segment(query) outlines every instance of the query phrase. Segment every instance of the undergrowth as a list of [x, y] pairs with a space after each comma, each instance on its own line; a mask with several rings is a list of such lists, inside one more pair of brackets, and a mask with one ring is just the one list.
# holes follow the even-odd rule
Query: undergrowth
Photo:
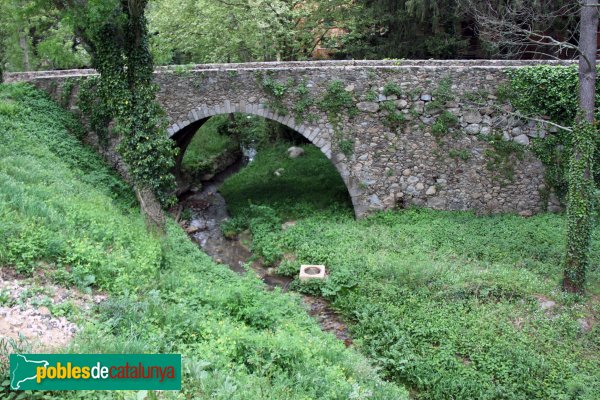
[[[156, 237], [149, 234], [130, 190], [101, 161], [93, 151], [83, 146], [69, 133], [81, 130], [72, 117], [31, 87], [23, 85], [1, 85], [0, 97], [0, 110], [0, 266], [30, 276], [44, 266], [47, 279], [63, 285], [106, 291], [110, 299], [98, 306], [91, 320], [79, 322], [83, 329], [65, 351], [80, 353], [183, 353], [183, 392], [161, 392], [159, 398], [257, 399], [262, 398], [300, 399], [397, 399], [407, 398], [404, 389], [381, 381], [365, 359], [330, 335], [322, 333], [300, 304], [299, 297], [266, 290], [262, 282], [251, 274], [241, 277], [202, 254], [175, 222], [168, 222], [166, 237]], [[143, 398], [144, 393], [100, 392], [16, 393], [22, 398]], [[15, 396], [8, 392], [6, 363], [0, 362], [0, 397]], [[18, 345], [0, 347], [0, 361]]]
[[[416, 399], [594, 399], [600, 391], [600, 347], [598, 318], [600, 310], [599, 296], [600, 230], [595, 228], [588, 285], [589, 297], [566, 295], [559, 290], [565, 244], [565, 216], [548, 214], [525, 218], [513, 215], [479, 217], [467, 212], [440, 212], [416, 209], [380, 213], [356, 222], [336, 172], [317, 151], [308, 151], [301, 163], [308, 165], [312, 162], [320, 166], [303, 180], [304, 172], [291, 161], [285, 167], [290, 179], [283, 182], [271, 172], [283, 163], [280, 149], [264, 150], [252, 165], [226, 181], [222, 190], [239, 229], [250, 229], [253, 238], [252, 250], [284, 275], [297, 276], [300, 264], [325, 264], [329, 275], [325, 283], [308, 285], [293, 283], [297, 290], [326, 297], [349, 321], [356, 347], [376, 362], [387, 379], [411, 387]], [[280, 223], [291, 218], [297, 218], [296, 224], [282, 231]], [[551, 299], [557, 305], [544, 311], [540, 304]]]

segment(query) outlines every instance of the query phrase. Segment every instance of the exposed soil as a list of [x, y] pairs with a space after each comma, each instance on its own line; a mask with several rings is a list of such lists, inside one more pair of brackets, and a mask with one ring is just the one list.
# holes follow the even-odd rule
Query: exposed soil
[[76, 314], [88, 312], [95, 305], [105, 300], [107, 295], [95, 294], [85, 294], [73, 288], [67, 289], [44, 281], [43, 274], [32, 278], [26, 278], [17, 274], [9, 267], [0, 268], [0, 337], [8, 338], [18, 341], [25, 341], [32, 351], [50, 351], [66, 347], [79, 329], [76, 323]]

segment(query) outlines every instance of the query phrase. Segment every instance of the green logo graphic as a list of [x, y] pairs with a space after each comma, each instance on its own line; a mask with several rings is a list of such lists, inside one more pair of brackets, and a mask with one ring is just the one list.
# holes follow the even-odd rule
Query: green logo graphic
[[12, 390], [181, 390], [181, 354], [10, 354], [10, 385]]

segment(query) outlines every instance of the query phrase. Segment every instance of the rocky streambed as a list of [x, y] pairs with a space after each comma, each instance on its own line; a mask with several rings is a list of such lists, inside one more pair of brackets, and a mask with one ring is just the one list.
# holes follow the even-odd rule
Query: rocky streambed
[[[293, 279], [289, 277], [278, 275], [273, 268], [267, 268], [262, 262], [260, 258], [254, 257], [250, 249], [251, 238], [249, 234], [241, 234], [232, 239], [225, 238], [219, 226], [229, 217], [225, 200], [219, 192], [219, 188], [228, 177], [237, 172], [244, 166], [241, 159], [231, 165], [208, 181], [202, 182], [202, 189], [189, 191], [180, 197], [179, 212], [176, 214], [182, 214], [181, 210], [189, 210], [190, 219], [179, 222], [194, 242], [217, 263], [226, 265], [234, 271], [240, 274], [248, 273], [245, 265], [249, 263], [251, 271], [257, 274], [270, 290], [277, 287], [286, 292]], [[322, 330], [333, 334], [348, 346], [352, 344], [352, 340], [346, 325], [338, 314], [332, 309], [327, 301], [318, 297], [303, 295], [302, 299], [307, 308], [308, 313], [318, 322]]]

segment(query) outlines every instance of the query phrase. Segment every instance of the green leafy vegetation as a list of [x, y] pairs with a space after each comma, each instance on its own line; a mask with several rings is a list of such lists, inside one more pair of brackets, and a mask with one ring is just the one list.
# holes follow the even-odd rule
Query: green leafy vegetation
[[450, 130], [458, 125], [458, 118], [452, 113], [448, 111], [444, 111], [439, 117], [437, 117], [435, 122], [432, 126], [432, 133], [438, 141], [443, 137], [450, 133]]
[[428, 102], [426, 106], [426, 110], [429, 111], [437, 109], [443, 109], [446, 103], [446, 102], [454, 100], [455, 96], [452, 91], [452, 80], [450, 77], [446, 77], [441, 79], [436, 88], [433, 92], [432, 101]]
[[293, 109], [296, 123], [301, 123], [306, 120], [309, 122], [314, 122], [315, 117], [309, 113], [310, 107], [314, 105], [315, 101], [310, 95], [309, 89], [305, 80], [303, 80], [296, 86], [295, 90], [295, 94], [297, 98], [293, 106]]
[[338, 146], [343, 153], [349, 155], [353, 149], [353, 141], [347, 138], [348, 134], [343, 128], [343, 120], [344, 116], [351, 118], [357, 115], [358, 111], [351, 93], [345, 90], [343, 82], [339, 80], [334, 80], [328, 87], [322, 98], [317, 103], [320, 109], [326, 113], [328, 120], [332, 125]]
[[520, 160], [524, 157], [525, 151], [524, 146], [516, 142], [504, 140], [502, 136], [498, 134], [486, 136], [480, 134], [480, 138], [488, 143], [491, 146], [483, 152], [486, 158], [486, 168], [490, 171], [495, 173], [495, 177], [502, 182], [508, 181], [512, 182], [514, 179], [514, 159]]
[[[573, 125], [578, 112], [578, 71], [576, 66], [540, 66], [516, 69], [510, 72], [511, 79], [509, 88], [503, 89], [511, 103], [523, 114], [529, 116], [533, 115], [542, 116], [553, 122], [568, 127]], [[546, 180], [563, 199], [567, 192], [570, 150], [573, 146], [572, 134], [562, 129], [542, 139], [533, 140], [533, 150], [546, 166]], [[600, 135], [595, 135], [595, 142], [594, 163], [600, 166]], [[600, 81], [596, 90], [596, 102], [600, 102]], [[595, 175], [596, 183], [600, 182], [600, 169], [596, 168]]]
[[[174, 222], [168, 220], [166, 236], [158, 237], [148, 233], [131, 189], [115, 176], [93, 151], [81, 145], [71, 133], [81, 129], [73, 117], [61, 110], [44, 95], [25, 85], [1, 85], [0, 104], [12, 104], [11, 114], [0, 113], [0, 129], [3, 133], [0, 150], [0, 266], [29, 275], [43, 272], [47, 279], [62, 285], [105, 290], [110, 299], [99, 305], [90, 321], [79, 321], [85, 328], [67, 350], [79, 353], [182, 353], [184, 357], [183, 393], [160, 393], [160, 398], [258, 399], [268, 394], [269, 398], [294, 399], [318, 398], [323, 399], [357, 398], [406, 399], [406, 391], [394, 385], [382, 382], [363, 358], [329, 335], [322, 333], [300, 304], [298, 297], [267, 290], [251, 273], [242, 278], [222, 265], [217, 265], [197, 248]], [[125, 392], [72, 392], [42, 393], [14, 393], [24, 398], [128, 398]], [[7, 372], [5, 360], [7, 349], [27, 349], [22, 343], [0, 341], [0, 381], [6, 382]], [[0, 385], [0, 397], [9, 396], [7, 384]]]
[[[589, 255], [591, 260], [587, 286], [590, 298], [560, 293], [566, 218], [559, 215], [540, 215], [525, 219], [510, 215], [480, 217], [464, 212], [441, 212], [419, 209], [380, 213], [364, 220], [355, 221], [348, 203], [338, 201], [333, 193], [311, 197], [314, 187], [339, 187], [339, 198], [346, 193], [333, 169], [320, 168], [306, 180], [301, 175], [284, 183], [271, 172], [282, 165], [288, 174], [295, 174], [293, 167], [275, 162], [275, 156], [284, 152], [282, 148], [273, 153], [267, 150], [258, 156], [254, 163], [225, 182], [223, 192], [235, 221], [245, 221], [237, 229], [250, 229], [253, 238], [252, 250], [284, 274], [294, 276], [301, 264], [325, 264], [329, 274], [327, 282], [307, 285], [294, 283], [295, 289], [327, 297], [350, 323], [356, 347], [375, 361], [386, 378], [410, 387], [416, 399], [482, 398], [533, 399], [566, 398], [594, 399], [600, 389], [598, 323], [583, 331], [582, 322], [598, 319], [600, 286], [600, 230], [595, 227]], [[307, 151], [302, 163], [318, 162], [320, 153]], [[281, 231], [280, 223], [289, 219], [297, 220], [293, 227]], [[544, 310], [541, 305], [550, 300], [556, 303]], [[296, 202], [305, 204], [302, 211], [294, 208]], [[283, 254], [294, 254], [280, 262]], [[329, 206], [320, 202], [328, 198]]]
[[586, 274], [590, 264], [590, 249], [592, 245], [591, 238], [594, 222], [593, 217], [595, 187], [593, 175], [594, 163], [595, 140], [598, 135], [598, 130], [596, 126], [587, 122], [580, 122], [575, 125], [573, 135], [573, 146], [569, 169], [569, 194], [567, 212], [568, 223], [567, 228], [567, 253], [565, 263], [565, 280], [564, 285], [575, 291], [582, 292], [585, 286]]
[[393, 96], [391, 95], [401, 96], [402, 94], [402, 90], [400, 86], [396, 83], [394, 82], [387, 82], [384, 86], [383, 90], [383, 94], [386, 96]]
[[[314, 145], [301, 145], [305, 152], [303, 156], [296, 158], [289, 158], [286, 151], [290, 144], [286, 143], [279, 143], [269, 147], [265, 148], [257, 154], [256, 160], [244, 168], [243, 172], [232, 176], [222, 186], [221, 191], [227, 200], [228, 207], [232, 214], [241, 217], [250, 204], [258, 206], [263, 205], [276, 205], [280, 213], [278, 218], [293, 219], [309, 216], [313, 211], [327, 209], [331, 206], [345, 208], [351, 216], [349, 197], [344, 183], [329, 159]], [[273, 173], [278, 169], [283, 169], [279, 177]]]
[[235, 137], [228, 132], [228, 116], [215, 116], [204, 123], [195, 135], [187, 148], [182, 161], [182, 170], [188, 174], [198, 177], [207, 173], [214, 173], [217, 161], [228, 154], [238, 149], [239, 145]]
[[396, 106], [394, 101], [388, 100], [380, 103], [380, 108], [386, 112], [385, 117], [385, 123], [394, 130], [398, 128], [406, 119], [403, 113], [397, 110]]
[[290, 82], [283, 83], [278, 81], [269, 74], [263, 75], [260, 71], [257, 74], [257, 79], [263, 90], [269, 98], [268, 106], [274, 111], [281, 115], [287, 115], [287, 109], [283, 103], [283, 99], [288, 91], [290, 84]]

